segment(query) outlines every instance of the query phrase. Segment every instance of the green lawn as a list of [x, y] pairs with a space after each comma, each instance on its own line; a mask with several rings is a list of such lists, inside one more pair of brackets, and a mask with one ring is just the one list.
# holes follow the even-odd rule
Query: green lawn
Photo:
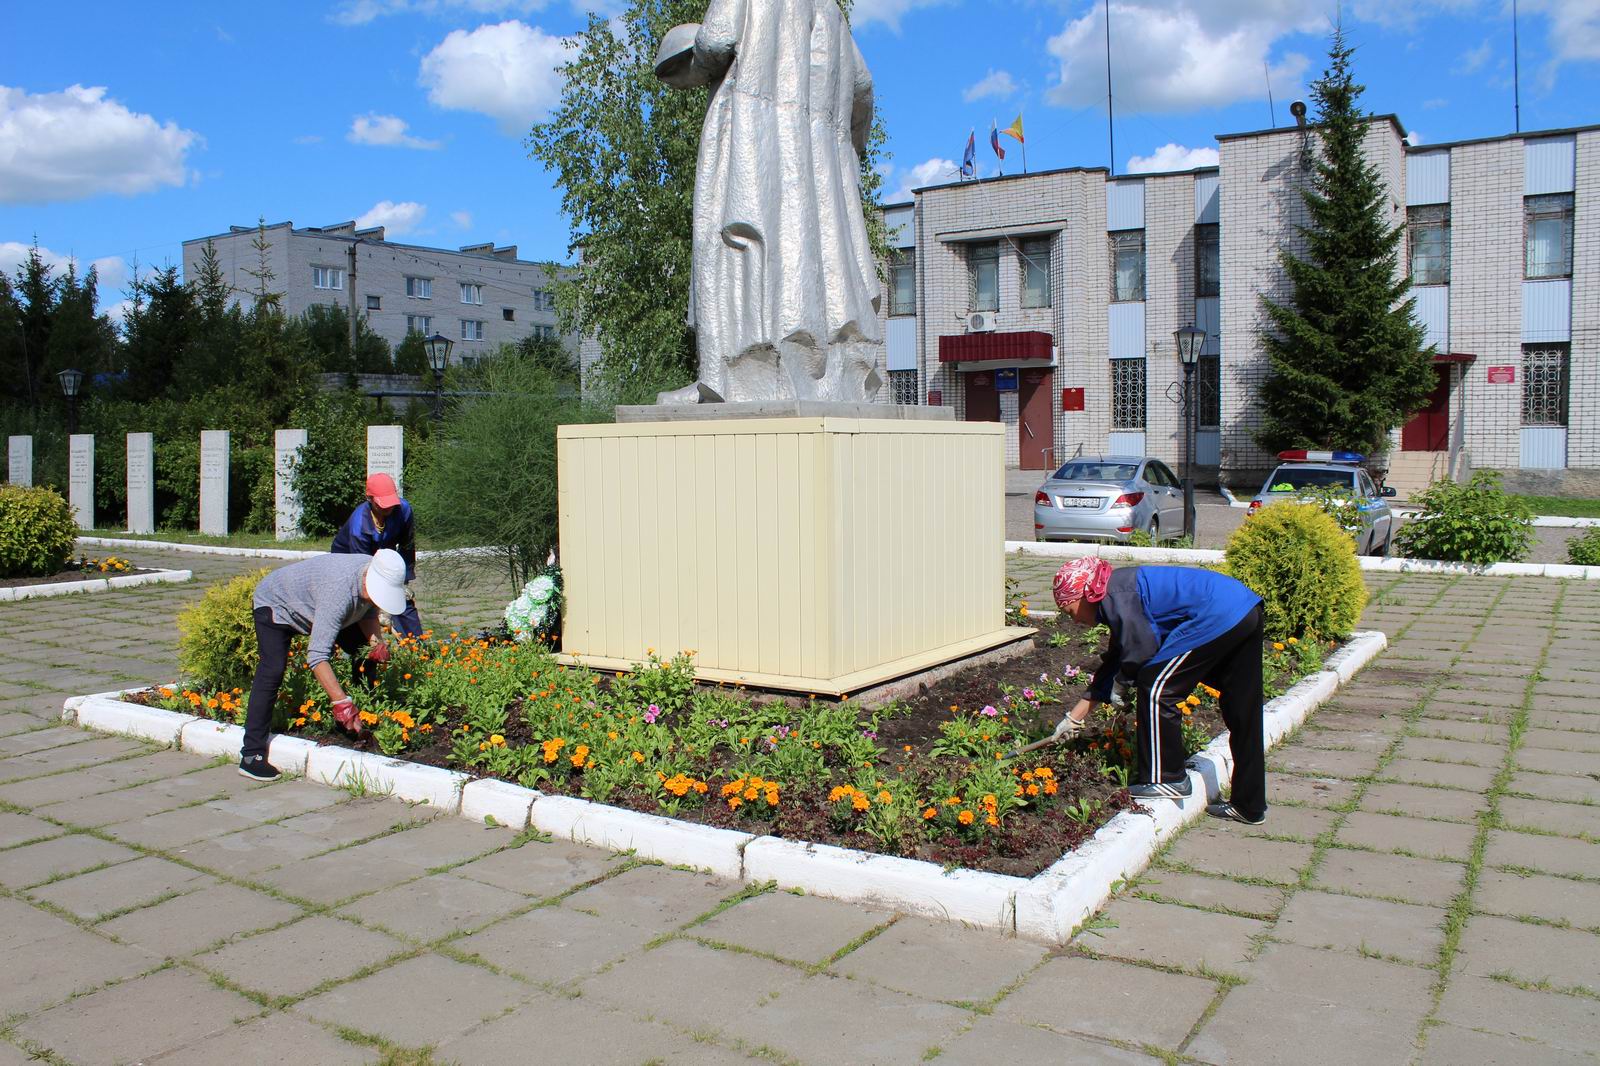
[[96, 529], [86, 534], [98, 537], [173, 542], [200, 545], [257, 548], [280, 548], [292, 550], [326, 550], [331, 538], [302, 539], [279, 542], [272, 533], [253, 533], [237, 532], [225, 537], [209, 536], [186, 530], [167, 530], [149, 534], [134, 534], [115, 529]]
[[1543, 496], [1522, 495], [1518, 497], [1530, 507], [1536, 515], [1596, 518], [1600, 518], [1600, 499], [1590, 498]]

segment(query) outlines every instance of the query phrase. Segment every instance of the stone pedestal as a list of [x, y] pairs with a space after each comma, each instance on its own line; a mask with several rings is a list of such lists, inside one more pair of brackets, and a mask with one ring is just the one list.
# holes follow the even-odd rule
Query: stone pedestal
[[665, 657], [693, 648], [698, 677], [805, 693], [843, 695], [1016, 640], [1031, 631], [1007, 626], [1004, 619], [1004, 479], [1002, 426], [877, 412], [877, 417], [736, 417], [729, 404], [710, 417], [561, 427], [558, 432], [560, 538], [565, 600], [563, 660], [614, 671], [644, 660], [652, 648]]
[[154, 478], [153, 433], [127, 433], [126, 446], [127, 465], [126, 486], [128, 531], [132, 533], [153, 533], [155, 529], [154, 512]]
[[300, 525], [302, 513], [301, 501], [293, 486], [293, 469], [298, 460], [300, 450], [307, 442], [307, 431], [300, 429], [275, 430], [275, 534], [278, 541], [297, 539], [301, 534]]
[[404, 456], [403, 427], [391, 425], [387, 426], [368, 426], [367, 431], [367, 475], [386, 473], [394, 479], [397, 489], [403, 493], [402, 477]]
[[33, 483], [33, 437], [25, 435], [17, 435], [8, 437], [8, 482], [13, 485], [31, 487]]
[[229, 533], [230, 448], [230, 431], [202, 431], [200, 450], [200, 486], [199, 531], [203, 534], [224, 537]]
[[81, 529], [90, 530], [94, 528], [95, 513], [94, 498], [94, 438], [92, 434], [74, 434], [69, 437], [69, 503]]

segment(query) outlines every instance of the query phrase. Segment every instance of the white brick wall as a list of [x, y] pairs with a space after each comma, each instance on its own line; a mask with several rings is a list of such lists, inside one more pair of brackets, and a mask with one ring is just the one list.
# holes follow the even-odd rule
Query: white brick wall
[[1575, 230], [1574, 237], [1570, 405], [1568, 440], [1568, 466], [1575, 468], [1600, 468], [1600, 131], [1585, 131], [1576, 136], [1576, 157]]

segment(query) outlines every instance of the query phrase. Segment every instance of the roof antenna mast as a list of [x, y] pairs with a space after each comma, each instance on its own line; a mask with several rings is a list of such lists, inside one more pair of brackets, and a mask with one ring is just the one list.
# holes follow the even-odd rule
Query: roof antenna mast
[[1109, 0], [1105, 0], [1104, 8], [1105, 14], [1106, 70], [1108, 112], [1108, 135], [1110, 159], [1109, 172], [1111, 176], [1115, 176], [1116, 170], [1114, 140], [1114, 117], [1112, 91], [1111, 49]]

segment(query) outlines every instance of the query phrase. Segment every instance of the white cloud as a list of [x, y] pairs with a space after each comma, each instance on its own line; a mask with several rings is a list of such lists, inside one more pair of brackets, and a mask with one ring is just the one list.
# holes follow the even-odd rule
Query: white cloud
[[[110, 311], [108, 298], [122, 291], [130, 282], [130, 270], [127, 262], [119, 256], [102, 257], [86, 263], [82, 259], [41, 246], [38, 250], [41, 260], [51, 268], [53, 277], [60, 277], [71, 267], [80, 278], [92, 266], [96, 270], [98, 293], [102, 310]], [[28, 258], [32, 245], [14, 241], [0, 242], [0, 272], [13, 279], [18, 269]]]
[[441, 148], [441, 142], [416, 137], [408, 133], [408, 124], [397, 116], [370, 113], [354, 117], [346, 138], [353, 143], [378, 146], [389, 146], [428, 150]]
[[1424, 135], [1419, 131], [1413, 128], [1408, 130], [1406, 138], [1407, 142], [1413, 146], [1418, 146], [1425, 143]]
[[471, 213], [467, 211], [456, 211], [451, 213], [450, 217], [452, 221], [457, 227], [465, 230], [471, 228], [473, 221], [473, 217]]
[[1456, 74], [1465, 75], [1474, 73], [1482, 69], [1493, 55], [1493, 42], [1486, 38], [1480, 45], [1464, 52], [1460, 55], [1452, 71]]
[[1013, 96], [1018, 89], [1009, 71], [991, 69], [985, 77], [967, 88], [962, 95], [966, 103], [989, 97], [1003, 99]]
[[415, 230], [423, 220], [427, 209], [423, 204], [409, 201], [399, 202], [385, 200], [377, 203], [355, 221], [358, 228], [385, 226], [387, 236], [400, 236]]
[[895, 32], [899, 31], [901, 18], [915, 9], [938, 5], [945, 0], [855, 0], [851, 10], [850, 20], [853, 27], [861, 28], [875, 22], [883, 24]]
[[428, 91], [430, 101], [442, 108], [480, 112], [497, 120], [507, 135], [521, 136], [535, 119], [542, 118], [559, 99], [562, 81], [555, 68], [566, 59], [570, 42], [515, 20], [469, 30], [455, 30], [421, 60], [419, 81]]
[[1129, 173], [1150, 173], [1188, 170], [1198, 167], [1213, 167], [1219, 164], [1219, 154], [1217, 149], [1206, 147], [1189, 148], [1170, 142], [1158, 148], [1150, 156], [1131, 156], [1125, 171]]
[[1552, 58], [1541, 73], [1548, 84], [1553, 81], [1555, 69], [1564, 62], [1600, 60], [1600, 7], [1591, 0], [1524, 0], [1522, 7], [1523, 12], [1537, 11], [1544, 14], [1549, 24], [1549, 39]]
[[60, 92], [31, 94], [24, 90], [0, 85], [0, 203], [39, 203], [78, 200], [104, 194], [135, 195], [166, 185], [182, 186], [188, 176], [185, 156], [202, 138], [172, 122], [160, 123], [150, 115], [133, 112], [117, 101], [106, 98], [107, 88], [73, 85]]
[[913, 199], [912, 193], [914, 189], [927, 186], [952, 182], [959, 178], [959, 164], [949, 159], [934, 157], [916, 165], [902, 173], [899, 185], [890, 195], [885, 198], [884, 202], [900, 202]]
[[526, 13], [542, 9], [546, 0], [343, 0], [331, 15], [334, 22], [345, 25], [363, 25], [381, 17], [409, 13], [433, 16], [464, 12], [482, 15], [499, 14], [511, 11]]

